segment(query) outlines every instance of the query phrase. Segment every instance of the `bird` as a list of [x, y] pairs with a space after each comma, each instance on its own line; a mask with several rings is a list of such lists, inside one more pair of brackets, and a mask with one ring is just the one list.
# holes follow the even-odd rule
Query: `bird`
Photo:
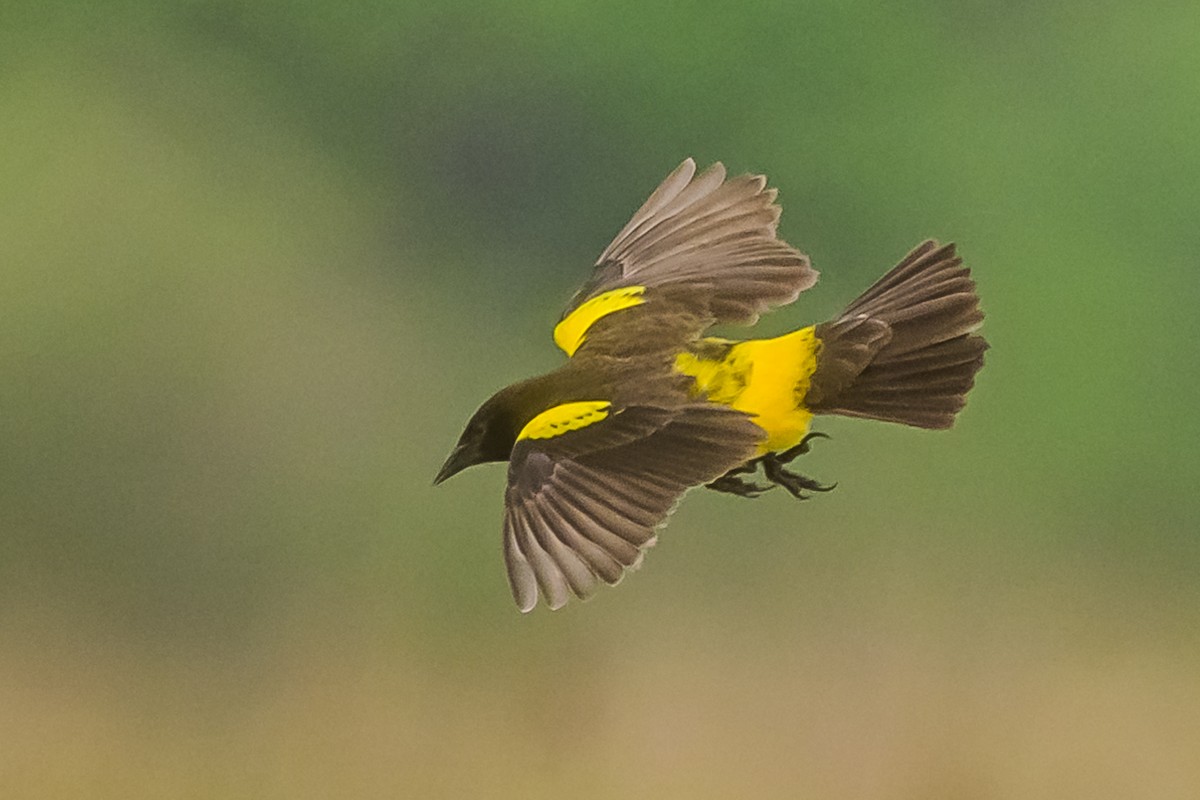
[[988, 344], [978, 332], [984, 318], [972, 276], [952, 244], [925, 239], [833, 319], [771, 338], [735, 340], [706, 335], [714, 324], [754, 324], [762, 313], [793, 302], [818, 280], [809, 258], [776, 235], [781, 209], [764, 175], [728, 176], [720, 161], [700, 173], [689, 157], [667, 176], [600, 255], [589, 278], [569, 301], [552, 334], [567, 360], [557, 369], [503, 388], [477, 408], [433, 481], [437, 485], [471, 465], [507, 461], [502, 547], [511, 594], [521, 612], [533, 610], [540, 596], [551, 610], [594, 595], [601, 584], [614, 585], [638, 566], [686, 491], [699, 486], [752, 499], [778, 486], [800, 500], [833, 488], [788, 468], [822, 433], [810, 430], [815, 415], [842, 415], [929, 429], [951, 428], [981, 367]]

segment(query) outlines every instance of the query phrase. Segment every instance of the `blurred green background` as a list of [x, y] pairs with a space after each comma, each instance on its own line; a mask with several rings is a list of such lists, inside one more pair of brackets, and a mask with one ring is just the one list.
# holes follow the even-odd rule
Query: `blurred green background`
[[[0, 21], [0, 797], [449, 797], [1194, 798], [1200, 780], [1200, 470], [1197, 187], [1200, 183], [1200, 5], [1060, 2], [475, 4], [306, 0], [46, 4], [6, 0]], [[559, 363], [549, 329], [597, 254], [660, 179], [686, 156], [770, 175], [785, 209], [780, 234], [811, 255], [823, 278], [799, 303], [762, 320], [772, 334], [833, 314], [925, 235], [957, 241], [979, 281], [993, 350], [958, 427], [936, 434], [835, 418], [803, 470], [841, 487], [802, 505], [778, 492], [753, 503], [705, 492], [691, 494], [641, 572], [589, 603], [521, 617], [510, 603], [499, 552], [503, 468], [475, 468], [434, 491], [429, 482], [471, 411], [496, 388]]]

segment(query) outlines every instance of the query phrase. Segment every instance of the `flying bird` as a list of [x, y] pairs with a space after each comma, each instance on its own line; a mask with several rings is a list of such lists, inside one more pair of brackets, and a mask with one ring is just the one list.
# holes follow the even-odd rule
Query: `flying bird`
[[[790, 303], [818, 280], [809, 258], [776, 236], [780, 207], [762, 174], [728, 178], [720, 162], [697, 175], [695, 162], [688, 158], [663, 181], [598, 258], [592, 274], [570, 301], [552, 335], [568, 358], [558, 370], [502, 388], [476, 411], [433, 482], [437, 484], [475, 463], [508, 461], [502, 547], [513, 597], [522, 612], [533, 610], [540, 594], [551, 609], [593, 594], [600, 583], [615, 584], [639, 563], [685, 491], [698, 485], [751, 498], [778, 485], [799, 499], [832, 488], [787, 468], [820, 434], [809, 431], [814, 414], [831, 414], [872, 419], [929, 429], [949, 428], [965, 402], [988, 345], [976, 332], [983, 320], [974, 283], [952, 245], [925, 240], [834, 319], [773, 338], [736, 341], [703, 335], [716, 323], [753, 324], [764, 311]], [[761, 467], [765, 484], [747, 478]]]

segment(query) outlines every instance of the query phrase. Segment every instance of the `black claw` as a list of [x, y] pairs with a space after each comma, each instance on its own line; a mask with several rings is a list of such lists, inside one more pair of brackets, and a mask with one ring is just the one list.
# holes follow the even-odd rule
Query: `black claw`
[[[818, 432], [810, 432], [797, 445], [781, 453], [770, 453], [734, 468], [712, 482], [706, 484], [706, 488], [753, 499], [776, 486], [781, 486], [798, 499], [809, 499], [805, 492], [829, 492], [838, 484], [825, 485], [813, 479], [786, 469], [785, 465], [799, 456], [809, 452], [812, 440], [818, 438], [829, 439], [828, 435]], [[769, 483], [765, 485], [738, 477], [755, 472], [760, 464]]]
[[715, 491], [733, 494], [743, 497], [754, 499], [763, 493], [774, 488], [773, 484], [763, 485], [740, 478], [735, 475], [753, 471], [753, 467], [747, 469], [743, 466], [728, 473], [705, 485], [706, 487]]
[[758, 460], [756, 459], [745, 463], [728, 471], [722, 478], [752, 473], [756, 471], [758, 464]]
[[[765, 456], [762, 460], [765, 476], [775, 484], [781, 486], [798, 499], [804, 500], [809, 498], [802, 491], [821, 492], [828, 492], [835, 488], [838, 484], [826, 485], [822, 484], [815, 480], [788, 470], [784, 465], [789, 454], [785, 453], [780, 456], [771, 455]], [[796, 447], [804, 446], [807, 440], [815, 434], [811, 434]]]
[[810, 432], [802, 438], [798, 444], [788, 450], [781, 453], [776, 456], [777, 461], [781, 464], [787, 464], [799, 456], [806, 454], [811, 451], [811, 446], [810, 442], [815, 439], [827, 439], [831, 438], [826, 434], [819, 432]]

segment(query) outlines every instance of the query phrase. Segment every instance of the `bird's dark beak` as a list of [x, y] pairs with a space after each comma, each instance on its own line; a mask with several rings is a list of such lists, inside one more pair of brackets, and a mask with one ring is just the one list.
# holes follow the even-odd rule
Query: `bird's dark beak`
[[461, 471], [477, 462], [473, 448], [465, 444], [458, 444], [451, 452], [434, 479], [433, 485], [437, 485]]

